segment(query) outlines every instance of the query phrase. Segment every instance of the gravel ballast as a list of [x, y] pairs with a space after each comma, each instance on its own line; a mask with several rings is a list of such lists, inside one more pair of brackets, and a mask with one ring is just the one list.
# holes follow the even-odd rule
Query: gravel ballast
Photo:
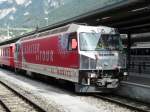
[[12, 88], [13, 88], [20, 93], [29, 99], [33, 102], [34, 102], [47, 112], [133, 112], [132, 110], [122, 107], [119, 106], [119, 105], [104, 101], [100, 99], [92, 97], [93, 96], [79, 96], [70, 92], [68, 92], [50, 85], [40, 82], [29, 79], [29, 78], [17, 75], [15, 75], [15, 73], [0, 69], [0, 80], [11, 87]]

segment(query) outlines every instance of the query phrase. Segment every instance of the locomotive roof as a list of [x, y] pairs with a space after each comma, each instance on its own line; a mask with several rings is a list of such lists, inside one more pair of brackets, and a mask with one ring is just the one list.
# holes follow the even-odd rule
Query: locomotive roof
[[112, 29], [115, 29], [113, 28], [108, 27], [104, 26], [100, 26], [96, 27], [98, 26], [92, 26], [82, 25], [71, 23], [73, 24], [69, 24], [65, 26], [60, 27], [53, 29], [38, 33], [31, 35], [30, 35], [26, 37], [21, 38], [19, 41], [22, 41], [31, 39], [35, 38], [39, 38], [43, 36], [56, 34], [64, 32], [66, 32], [66, 33], [79, 31], [84, 32], [94, 30], [99, 29], [98, 33], [99, 32], [102, 30], [105, 30], [106, 34], [107, 32], [111, 32]]

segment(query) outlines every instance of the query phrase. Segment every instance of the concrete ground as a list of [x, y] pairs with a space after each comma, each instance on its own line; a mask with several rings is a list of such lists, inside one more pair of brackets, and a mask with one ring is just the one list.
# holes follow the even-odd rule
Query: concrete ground
[[17, 75], [11, 72], [1, 69], [0, 70], [0, 80], [16, 90], [29, 99], [34, 102], [42, 108], [47, 112], [134, 112], [134, 111], [113, 103], [102, 100], [98, 98], [96, 98], [92, 96], [82, 96], [75, 94], [73, 94], [64, 90], [48, 84], [27, 78], [28, 77], [24, 77], [19, 74]]
[[150, 74], [142, 74], [134, 73], [130, 73], [127, 81], [122, 81], [121, 86], [116, 93], [118, 95], [124, 96], [127, 97], [138, 100], [138, 101], [147, 102], [145, 103], [150, 103], [150, 93], [149, 95], [150, 91]]

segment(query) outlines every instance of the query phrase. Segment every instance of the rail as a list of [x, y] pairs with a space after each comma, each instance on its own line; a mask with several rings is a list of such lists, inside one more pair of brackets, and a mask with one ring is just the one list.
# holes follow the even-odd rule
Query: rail
[[30, 112], [28, 111], [37, 112], [45, 112], [45, 111], [33, 102], [29, 100], [23, 96], [19, 93], [17, 92], [12, 88], [11, 88], [2, 82], [0, 80], [0, 102], [1, 110], [3, 106], [3, 111], [6, 112], [4, 111], [9, 112], [24, 112], [22, 111]]
[[115, 103], [128, 108], [139, 111], [140, 112], [150, 112], [150, 108], [149, 104], [148, 104], [141, 102], [130, 99], [123, 97], [114, 95], [110, 95], [106, 94], [108, 95], [95, 95], [93, 96], [101, 99], [106, 100], [107, 100], [107, 101]]

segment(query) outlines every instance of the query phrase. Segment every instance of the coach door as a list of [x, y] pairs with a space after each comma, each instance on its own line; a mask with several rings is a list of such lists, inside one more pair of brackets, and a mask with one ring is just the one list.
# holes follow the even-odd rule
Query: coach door
[[67, 58], [66, 62], [68, 62], [68, 65], [66, 66], [73, 68], [79, 68], [79, 60], [78, 49], [78, 45], [77, 34], [75, 33], [71, 33], [73, 34], [69, 35], [68, 46], [68, 54], [69, 54]]
[[13, 67], [14, 67], [14, 57], [13, 52], [14, 54], [13, 50], [13, 46], [10, 46], [9, 55], [10, 53], [10, 66]]
[[14, 54], [15, 62], [15, 68], [20, 68], [21, 70], [22, 64], [22, 54], [21, 50], [20, 45], [21, 44], [17, 43], [15, 45], [15, 56]]

